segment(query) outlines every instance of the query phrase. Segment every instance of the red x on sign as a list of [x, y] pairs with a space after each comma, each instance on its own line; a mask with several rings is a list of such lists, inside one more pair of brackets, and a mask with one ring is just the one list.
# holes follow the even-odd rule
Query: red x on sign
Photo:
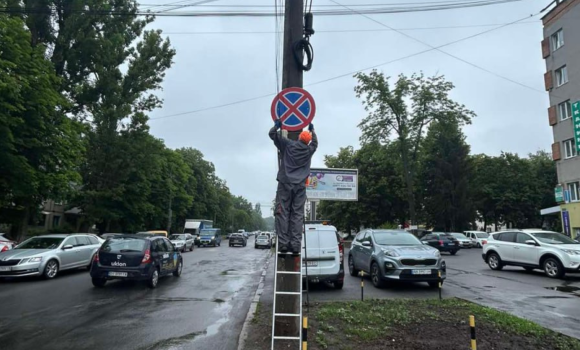
[[271, 108], [271, 114], [274, 121], [279, 120], [282, 124], [282, 128], [291, 131], [296, 131], [301, 130], [309, 125], [312, 121], [314, 117], [316, 108], [313, 97], [306, 90], [299, 88], [293, 87], [282, 90], [273, 100]]

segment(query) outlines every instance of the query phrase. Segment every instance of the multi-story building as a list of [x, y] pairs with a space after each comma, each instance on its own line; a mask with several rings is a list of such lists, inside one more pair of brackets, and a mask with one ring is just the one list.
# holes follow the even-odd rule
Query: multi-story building
[[549, 123], [552, 127], [554, 140], [552, 147], [552, 156], [557, 168], [558, 183], [555, 190], [555, 194], [559, 207], [547, 209], [542, 213], [560, 213], [564, 233], [573, 237], [580, 236], [580, 0], [555, 0], [549, 12], [542, 18], [544, 29], [544, 39], [542, 43], [542, 51], [546, 64], [547, 71], [544, 76], [546, 89], [549, 93], [550, 106], [548, 110]]

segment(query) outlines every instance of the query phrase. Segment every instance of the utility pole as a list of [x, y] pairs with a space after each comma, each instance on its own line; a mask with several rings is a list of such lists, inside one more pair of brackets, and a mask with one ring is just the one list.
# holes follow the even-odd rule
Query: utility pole
[[[302, 50], [295, 53], [294, 44], [304, 38], [304, 0], [285, 0], [283, 60], [282, 89], [293, 87], [303, 87], [303, 71], [301, 65], [303, 58]], [[301, 333], [301, 319], [296, 317], [276, 317], [275, 322], [275, 336], [294, 336]], [[296, 314], [300, 313], [300, 295], [283, 295], [275, 294], [276, 302], [276, 308], [275, 313], [281, 313]], [[291, 272], [300, 271], [302, 262], [301, 256], [283, 255], [276, 255], [278, 270]], [[301, 289], [300, 274], [283, 274], [278, 276], [277, 287], [280, 291], [295, 291]], [[297, 141], [301, 130], [287, 133], [289, 139]], [[287, 344], [278, 341], [276, 349], [287, 348]], [[285, 132], [281, 135], [286, 136]]]

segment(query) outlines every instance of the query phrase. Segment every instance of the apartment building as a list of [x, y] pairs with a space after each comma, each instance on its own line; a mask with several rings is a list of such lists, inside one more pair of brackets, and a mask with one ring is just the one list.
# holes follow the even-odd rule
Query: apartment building
[[557, 168], [558, 182], [555, 188], [555, 197], [560, 206], [543, 210], [541, 214], [560, 214], [564, 233], [573, 237], [580, 236], [580, 0], [555, 0], [549, 12], [542, 18], [544, 38], [541, 44], [547, 70], [544, 77], [546, 89], [549, 93], [550, 106], [548, 110], [549, 124], [552, 128], [554, 141], [552, 145], [552, 156]]

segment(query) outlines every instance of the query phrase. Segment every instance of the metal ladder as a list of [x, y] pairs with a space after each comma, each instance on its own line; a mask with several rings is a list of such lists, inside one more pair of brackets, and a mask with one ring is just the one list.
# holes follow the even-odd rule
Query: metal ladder
[[[282, 343], [289, 344], [297, 343], [296, 347], [292, 346], [292, 348], [302, 350], [302, 345], [303, 341], [302, 336], [302, 286], [303, 282], [302, 267], [302, 254], [290, 254], [292, 253], [282, 254], [278, 253], [278, 239], [276, 242], [276, 253], [273, 308], [272, 327], [272, 335], [271, 350], [281, 349], [282, 347], [276, 348], [276, 344]], [[298, 298], [298, 312], [278, 312], [277, 306], [281, 305], [278, 300], [279, 296], [281, 298]], [[284, 280], [287, 278], [298, 278], [299, 280], [295, 290], [279, 290], [278, 278]], [[277, 328], [277, 321], [281, 318], [285, 318], [296, 322], [296, 334], [288, 334], [287, 330], [279, 322]], [[279, 261], [283, 262], [284, 267], [283, 271], [279, 270]], [[288, 263], [291, 264], [292, 269], [289, 272]], [[286, 349], [289, 347], [283, 347]]]

